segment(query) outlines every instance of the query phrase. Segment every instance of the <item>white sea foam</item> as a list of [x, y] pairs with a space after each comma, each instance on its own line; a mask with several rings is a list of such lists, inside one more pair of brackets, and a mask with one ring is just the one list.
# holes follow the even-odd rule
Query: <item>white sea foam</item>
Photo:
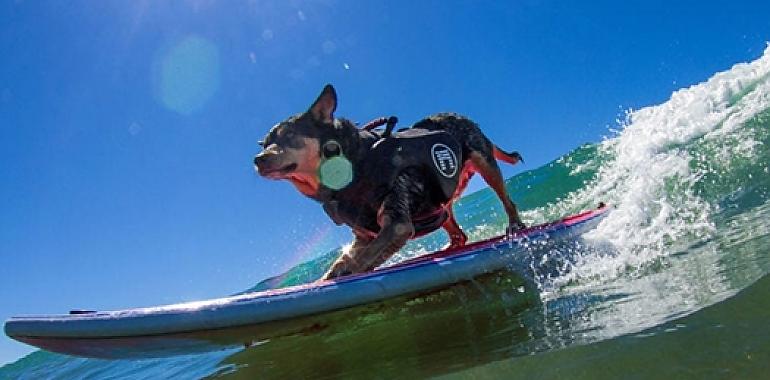
[[[591, 278], [606, 283], [621, 274], [640, 269], [693, 243], [710, 237], [716, 231], [711, 217], [718, 206], [700, 197], [695, 187], [707, 173], [728, 170], [734, 157], [752, 157], [758, 144], [752, 137], [751, 132], [741, 128], [746, 121], [770, 107], [770, 45], [761, 57], [753, 62], [738, 64], [702, 83], [674, 92], [669, 100], [662, 104], [628, 112], [616, 135], [602, 142], [593, 160], [572, 167], [573, 174], [598, 169], [597, 179], [552, 205], [522, 213], [526, 220], [537, 223], [595, 206], [599, 200], [611, 205], [612, 211], [596, 230], [586, 235], [587, 240], [601, 241], [601, 247], [614, 246], [613, 254], [607, 254], [604, 249], [579, 255], [576, 263], [566, 270], [564, 275], [543, 288], [547, 299], [549, 291], [566, 283], [597, 284]], [[438, 249], [445, 242], [429, 240], [413, 241], [386, 264], [393, 263]], [[486, 221], [468, 231], [472, 241], [500, 234], [504, 229], [504, 223]], [[704, 157], [693, 145], [709, 145], [711, 157]], [[476, 198], [479, 204], [487, 204], [487, 198]], [[489, 192], [483, 196], [493, 199], [494, 195]], [[497, 215], [489, 214], [490, 218], [497, 221]]]
[[714, 166], [694, 165], [694, 160], [715, 160], [727, 165], [733, 157], [749, 158], [757, 144], [748, 133], [734, 143], [722, 145], [717, 151], [718, 157], [695, 157], [689, 149], [691, 145], [721, 140], [740, 133], [740, 128], [747, 120], [770, 107], [770, 46], [761, 58], [749, 63], [737, 64], [729, 70], [717, 74], [705, 82], [674, 92], [670, 100], [662, 104], [628, 112], [619, 134], [604, 141], [600, 149], [613, 158], [602, 166], [594, 183], [562, 202], [561, 207], [569, 207], [600, 199], [612, 205], [614, 209], [595, 231], [585, 236], [590, 239], [598, 239], [611, 242], [618, 252], [610, 257], [584, 257], [565, 281], [578, 277], [607, 279], [627, 270], [640, 267], [676, 250], [679, 244], [708, 238], [714, 231], [713, 222], [710, 218], [716, 206], [699, 197], [693, 187]]

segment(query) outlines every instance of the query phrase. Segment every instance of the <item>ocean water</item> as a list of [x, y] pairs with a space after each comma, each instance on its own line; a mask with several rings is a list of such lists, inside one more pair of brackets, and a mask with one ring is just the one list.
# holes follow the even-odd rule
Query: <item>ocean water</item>
[[[614, 208], [597, 229], [574, 243], [548, 247], [524, 281], [534, 283], [536, 290], [521, 298], [522, 277], [505, 271], [486, 275], [432, 294], [412, 296], [356, 310], [345, 315], [345, 324], [318, 333], [285, 337], [254, 346], [193, 355], [144, 360], [105, 360], [85, 359], [38, 351], [0, 369], [1, 379], [322, 378], [394, 378], [435, 377], [469, 379], [516, 378], [638, 378], [749, 379], [770, 378], [770, 144], [770, 47], [760, 59], [717, 74], [703, 83], [676, 91], [666, 103], [628, 112], [614, 133], [601, 142], [581, 146], [548, 164], [508, 179], [507, 185], [528, 223], [539, 223], [591, 208], [601, 200]], [[496, 197], [487, 189], [467, 196], [458, 203], [456, 213], [473, 240], [500, 234], [505, 226], [505, 215]], [[324, 253], [280, 276], [255, 284], [254, 290], [314, 281], [338, 252]], [[403, 260], [437, 248], [446, 243], [441, 233], [411, 243], [391, 261]]]

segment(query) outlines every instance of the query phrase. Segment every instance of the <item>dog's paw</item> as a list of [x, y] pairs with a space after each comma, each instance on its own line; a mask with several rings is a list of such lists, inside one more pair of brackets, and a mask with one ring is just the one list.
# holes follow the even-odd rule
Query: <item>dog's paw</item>
[[450, 235], [450, 242], [442, 248], [445, 249], [443, 250], [458, 248], [463, 246], [466, 245], [467, 241], [467, 235], [466, 237], [464, 233], [460, 235]]
[[526, 226], [523, 222], [519, 221], [509, 224], [509, 225], [506, 229], [506, 235], [512, 235], [521, 230], [525, 229], [527, 227]]
[[331, 280], [340, 277], [347, 276], [352, 274], [354, 273], [346, 268], [342, 268], [338, 269], [334, 268], [328, 272], [324, 277], [323, 280]]
[[354, 273], [352, 266], [352, 259], [348, 254], [344, 254], [338, 258], [332, 266], [323, 277], [323, 280], [328, 280], [343, 276], [346, 276]]

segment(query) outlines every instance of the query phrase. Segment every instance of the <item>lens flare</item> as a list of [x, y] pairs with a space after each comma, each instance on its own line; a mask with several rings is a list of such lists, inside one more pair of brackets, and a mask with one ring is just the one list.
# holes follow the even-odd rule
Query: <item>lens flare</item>
[[169, 49], [162, 57], [158, 63], [157, 70], [158, 79], [156, 83], [156, 91], [157, 97], [163, 106], [182, 115], [189, 115], [205, 106], [218, 89], [220, 80], [219, 65], [219, 55], [217, 47], [211, 42], [206, 39], [196, 36], [188, 36]]

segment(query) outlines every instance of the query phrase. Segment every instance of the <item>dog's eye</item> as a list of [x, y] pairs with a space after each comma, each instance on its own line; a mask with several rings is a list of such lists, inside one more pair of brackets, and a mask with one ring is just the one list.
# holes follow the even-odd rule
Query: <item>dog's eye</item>
[[265, 142], [264, 140], [260, 140], [259, 142], [258, 140], [258, 145], [264, 147], [265, 147]]

